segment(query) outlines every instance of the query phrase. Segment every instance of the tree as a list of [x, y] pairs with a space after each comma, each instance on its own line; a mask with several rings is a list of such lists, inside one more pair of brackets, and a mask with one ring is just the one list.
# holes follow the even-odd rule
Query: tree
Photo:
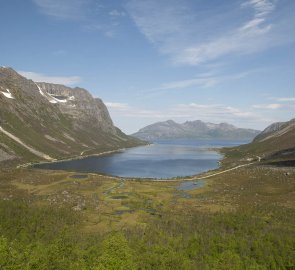
[[95, 270], [131, 270], [136, 268], [133, 258], [133, 250], [129, 246], [125, 237], [121, 234], [115, 234], [106, 239], [103, 244], [103, 253], [99, 259], [99, 263]]

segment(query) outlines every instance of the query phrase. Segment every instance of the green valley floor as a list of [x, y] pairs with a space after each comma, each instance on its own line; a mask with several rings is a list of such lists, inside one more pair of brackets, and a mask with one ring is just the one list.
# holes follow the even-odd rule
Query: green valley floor
[[0, 269], [47, 269], [57, 270], [70, 269], [96, 270], [101, 269], [219, 269], [295, 269], [295, 167], [277, 167], [255, 162], [257, 163], [203, 179], [204, 184], [189, 190], [177, 189], [184, 180], [170, 181], [145, 181], [137, 179], [125, 179], [93, 174], [58, 171], [35, 170], [28, 168], [2, 168], [0, 175]]

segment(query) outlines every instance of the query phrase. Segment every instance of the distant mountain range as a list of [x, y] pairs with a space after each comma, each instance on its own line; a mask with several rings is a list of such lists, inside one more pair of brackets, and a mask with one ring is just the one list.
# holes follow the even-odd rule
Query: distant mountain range
[[251, 140], [260, 133], [260, 131], [251, 129], [238, 128], [232, 125], [225, 123], [216, 124], [210, 123], [206, 123], [199, 120], [193, 121], [188, 121], [182, 124], [177, 123], [172, 120], [169, 120], [164, 122], [158, 122], [147, 126], [141, 129], [137, 132], [131, 135], [137, 138], [149, 141], [153, 141], [161, 139], [232, 139]]
[[143, 143], [137, 139], [126, 135], [114, 126], [107, 109], [101, 99], [93, 98], [87, 90], [80, 88], [72, 88], [56, 84], [34, 82], [23, 77], [11, 68], [0, 67], [0, 161], [17, 160], [27, 161], [38, 160], [49, 160], [112, 150], [124, 147], [132, 147]]

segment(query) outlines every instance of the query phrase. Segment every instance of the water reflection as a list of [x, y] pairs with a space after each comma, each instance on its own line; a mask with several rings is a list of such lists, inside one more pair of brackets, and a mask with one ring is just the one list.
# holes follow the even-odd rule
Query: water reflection
[[226, 142], [218, 141], [182, 140], [180, 141], [161, 141], [151, 145], [138, 147], [112, 154], [103, 156], [89, 157], [82, 159], [60, 162], [51, 163], [36, 165], [35, 167], [39, 168], [59, 170], [72, 170], [82, 172], [95, 172], [124, 177], [153, 178], [171, 178], [179, 176], [187, 176], [197, 174], [209, 170], [214, 169], [218, 167], [218, 162], [222, 156], [209, 148], [231, 145], [237, 145], [241, 142], [224, 141]]

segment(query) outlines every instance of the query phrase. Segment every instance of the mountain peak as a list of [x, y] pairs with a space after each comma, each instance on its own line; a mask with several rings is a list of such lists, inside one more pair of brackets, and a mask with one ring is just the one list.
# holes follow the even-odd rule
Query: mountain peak
[[262, 142], [269, 139], [276, 137], [279, 137], [287, 133], [291, 130], [295, 131], [295, 118], [289, 121], [285, 122], [276, 122], [272, 124], [267, 127], [259, 134], [254, 138], [253, 142]]
[[230, 124], [226, 123], [215, 124], [211, 123], [206, 123], [200, 120], [191, 121], [187, 121], [183, 124], [179, 124], [171, 120], [166, 120], [168, 121], [154, 123], [141, 129], [137, 132], [132, 135], [133, 136], [142, 139], [151, 141], [161, 139], [227, 139], [245, 139], [250, 140], [254, 138], [260, 131], [255, 130], [245, 129], [238, 128]]
[[96, 153], [103, 151], [142, 144], [139, 141], [126, 135], [114, 126], [112, 120], [106, 107], [102, 100], [93, 98], [91, 94], [86, 90], [82, 88], [71, 88], [63, 85], [40, 82], [42, 83], [37, 83], [27, 79], [19, 74], [11, 68], [0, 68], [0, 131], [2, 138], [0, 146], [0, 161], [8, 158], [2, 158], [5, 156], [26, 160], [37, 160], [50, 157], [55, 158], [74, 156], [79, 155], [86, 151]]
[[167, 124], [171, 125], [178, 124], [174, 121], [172, 120], [168, 120], [164, 122], [168, 123]]

